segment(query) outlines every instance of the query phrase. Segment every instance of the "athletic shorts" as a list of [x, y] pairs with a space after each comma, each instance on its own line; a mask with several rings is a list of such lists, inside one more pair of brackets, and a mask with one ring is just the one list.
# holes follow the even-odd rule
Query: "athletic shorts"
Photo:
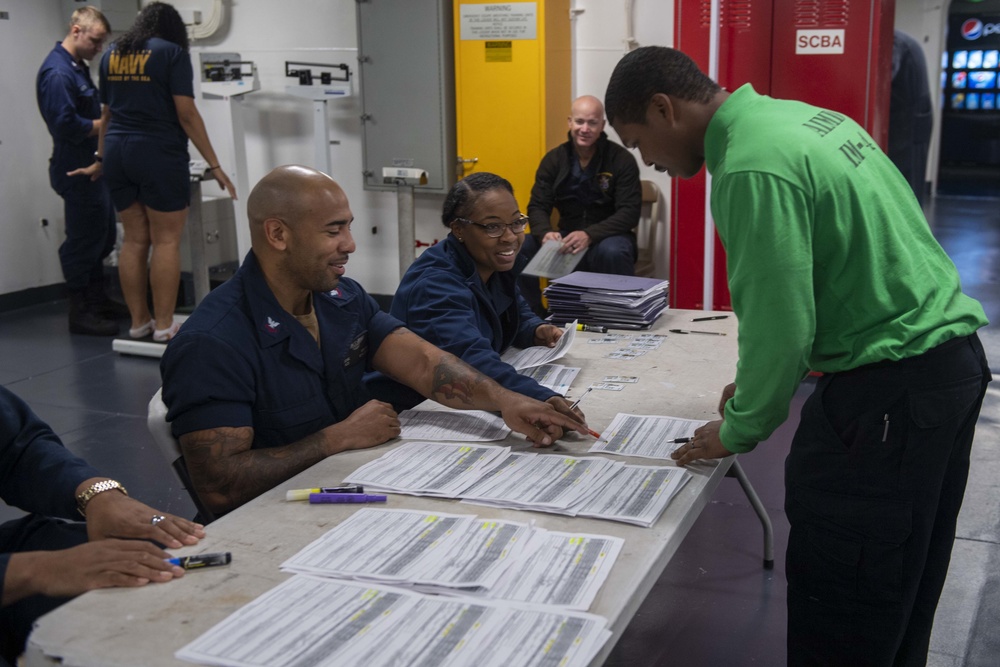
[[186, 143], [178, 144], [157, 139], [124, 135], [108, 135], [105, 139], [103, 171], [116, 210], [120, 212], [138, 201], [148, 208], [161, 212], [181, 211], [189, 206], [190, 196], [189, 156]]

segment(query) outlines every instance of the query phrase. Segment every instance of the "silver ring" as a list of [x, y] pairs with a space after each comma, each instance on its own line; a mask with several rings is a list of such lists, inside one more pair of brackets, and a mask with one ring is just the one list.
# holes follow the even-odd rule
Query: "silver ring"
[[162, 515], [154, 515], [151, 520], [151, 524], [155, 526], [156, 525], [166, 519], [166, 517]]

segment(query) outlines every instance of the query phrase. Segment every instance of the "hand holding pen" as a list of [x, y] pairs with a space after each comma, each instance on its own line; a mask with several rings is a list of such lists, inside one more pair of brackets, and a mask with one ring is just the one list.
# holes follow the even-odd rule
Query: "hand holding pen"
[[[593, 388], [592, 386], [586, 389], [577, 399], [574, 403], [571, 404], [570, 409], [571, 411], [576, 409], [576, 408], [582, 400]], [[588, 433], [595, 438], [600, 439], [600, 433], [588, 428]]]
[[[577, 409], [583, 397], [591, 391], [592, 387], [588, 387], [572, 404], [568, 404], [565, 398], [561, 396], [554, 396], [546, 401], [554, 406], [558, 411], [584, 423], [584, 416], [583, 412]], [[587, 433], [592, 436], [599, 439], [601, 434], [587, 427]]]
[[671, 457], [678, 465], [683, 466], [699, 460], [725, 458], [733, 453], [724, 447], [719, 436], [722, 420], [716, 420], [707, 423], [697, 429], [693, 437], [676, 439], [675, 442], [680, 445], [671, 453]]

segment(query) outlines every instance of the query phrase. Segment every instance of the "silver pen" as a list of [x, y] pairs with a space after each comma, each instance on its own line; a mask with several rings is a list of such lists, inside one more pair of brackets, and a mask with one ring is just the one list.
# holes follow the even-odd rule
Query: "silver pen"
[[574, 403], [572, 403], [569, 409], [571, 411], [577, 407], [581, 401], [584, 396], [592, 390], [592, 387], [588, 387], [580, 396]]

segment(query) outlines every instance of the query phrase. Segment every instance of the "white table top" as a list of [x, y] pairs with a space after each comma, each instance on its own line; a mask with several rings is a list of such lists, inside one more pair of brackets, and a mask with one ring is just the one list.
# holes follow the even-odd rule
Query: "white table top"
[[[208, 526], [208, 536], [197, 546], [176, 552], [180, 555], [218, 551], [232, 551], [233, 563], [228, 567], [191, 572], [181, 580], [134, 589], [110, 589], [87, 593], [41, 619], [31, 637], [26, 657], [27, 665], [117, 666], [190, 664], [176, 660], [173, 653], [247, 603], [292, 575], [279, 571], [280, 564], [362, 506], [285, 503], [285, 490], [330, 485], [341, 481], [352, 471], [403, 442], [399, 440], [370, 449], [343, 453], [327, 459]], [[652, 331], [668, 335], [660, 348], [631, 360], [605, 359], [615, 346], [586, 343], [602, 334], [579, 332], [571, 352], [555, 363], [583, 368], [570, 390], [570, 399], [607, 375], [634, 375], [641, 379], [619, 392], [592, 390], [580, 404], [592, 429], [602, 431], [619, 412], [714, 420], [721, 390], [734, 377], [737, 357], [735, 317], [692, 324], [692, 318], [707, 315], [702, 311], [666, 310]], [[605, 659], [731, 465], [733, 457], [688, 468], [694, 475], [651, 529], [610, 521], [458, 504], [458, 501], [390, 494], [387, 507], [421, 509], [534, 521], [543, 528], [611, 535], [625, 539], [625, 547], [589, 612], [606, 617], [613, 635], [593, 663], [598, 666]], [[594, 440], [573, 434], [540, 453], [565, 452], [583, 456]], [[728, 336], [669, 334], [671, 328], [727, 332]], [[530, 447], [521, 436], [512, 436], [504, 443], [521, 450]], [[662, 466], [663, 460], [613, 457], [635, 463]]]

